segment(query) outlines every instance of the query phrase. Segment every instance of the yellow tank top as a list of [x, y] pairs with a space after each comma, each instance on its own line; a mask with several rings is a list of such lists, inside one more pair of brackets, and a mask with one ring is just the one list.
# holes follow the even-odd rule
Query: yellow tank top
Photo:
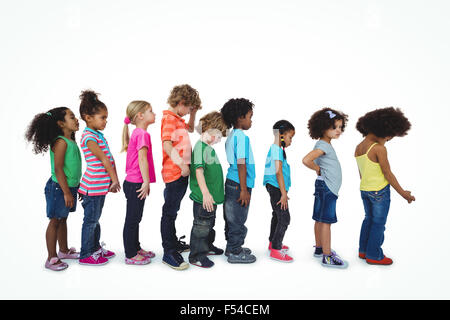
[[361, 175], [360, 190], [365, 191], [378, 191], [384, 188], [388, 183], [382, 172], [381, 168], [379, 164], [370, 160], [367, 155], [374, 145], [378, 144], [374, 142], [370, 147], [365, 154], [356, 157], [358, 168]]

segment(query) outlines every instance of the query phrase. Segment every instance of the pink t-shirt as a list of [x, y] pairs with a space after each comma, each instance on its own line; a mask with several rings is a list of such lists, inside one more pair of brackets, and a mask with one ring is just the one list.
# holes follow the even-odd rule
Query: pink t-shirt
[[156, 180], [152, 151], [150, 134], [146, 131], [140, 128], [135, 128], [131, 135], [130, 140], [128, 146], [126, 162], [126, 173], [127, 175], [125, 179], [126, 181], [134, 183], [142, 183], [143, 181], [139, 165], [138, 154], [140, 149], [146, 146], [148, 150], [147, 154], [149, 173], [149, 178], [151, 183], [155, 182]]

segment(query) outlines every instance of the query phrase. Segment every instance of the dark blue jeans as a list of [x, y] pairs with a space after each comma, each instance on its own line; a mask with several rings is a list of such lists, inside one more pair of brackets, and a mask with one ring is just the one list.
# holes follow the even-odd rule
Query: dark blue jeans
[[270, 196], [270, 201], [273, 212], [272, 213], [272, 217], [269, 237], [269, 241], [272, 242], [272, 248], [278, 250], [282, 249], [282, 244], [284, 237], [286, 231], [290, 222], [290, 214], [288, 209], [285, 210], [281, 209], [281, 204], [276, 204], [280, 201], [281, 195], [280, 189], [275, 187], [270, 184], [266, 184], [266, 188]]
[[125, 253], [126, 258], [131, 258], [137, 255], [137, 252], [141, 249], [139, 239], [139, 224], [141, 221], [144, 209], [145, 199], [142, 200], [137, 197], [139, 193], [135, 191], [140, 189], [143, 183], [132, 183], [125, 180], [123, 184], [123, 190], [125, 194], [127, 200], [126, 211], [126, 216], [123, 231], [123, 238]]
[[[227, 179], [225, 183], [225, 201], [224, 206], [225, 230], [225, 237], [227, 241], [226, 251], [228, 251], [234, 254], [239, 254], [244, 243], [247, 232], [245, 225], [247, 218], [250, 204], [246, 207], [237, 202], [240, 196], [241, 189], [239, 184], [231, 180]], [[249, 193], [251, 194], [252, 188], [247, 188]]]
[[176, 251], [177, 238], [176, 234], [175, 221], [177, 217], [178, 212], [180, 208], [180, 204], [186, 192], [188, 185], [188, 177], [182, 177], [182, 175], [179, 179], [172, 182], [166, 184], [164, 191], [164, 198], [165, 202], [162, 209], [161, 228], [162, 245], [165, 253], [172, 253]]
[[211, 246], [215, 239], [215, 232], [214, 228], [215, 222], [217, 205], [214, 205], [214, 210], [210, 212], [203, 208], [203, 205], [194, 201], [193, 202], [193, 213], [194, 217], [193, 226], [191, 231], [190, 242], [190, 248], [189, 261], [194, 262], [199, 260], [203, 257], [207, 255]]
[[99, 196], [95, 196], [83, 195], [82, 198], [83, 200], [82, 205], [84, 209], [84, 217], [82, 227], [80, 259], [86, 258], [92, 255], [96, 251], [100, 248], [100, 233], [101, 233], [99, 221], [102, 211], [104, 204], [105, 199], [105, 195]]
[[361, 229], [359, 244], [359, 253], [365, 253], [367, 258], [375, 260], [379, 260], [383, 259], [384, 255], [381, 247], [384, 241], [384, 235], [385, 227], [390, 205], [390, 185], [387, 185], [386, 187], [378, 191], [361, 191], [361, 195], [365, 211], [365, 217]]

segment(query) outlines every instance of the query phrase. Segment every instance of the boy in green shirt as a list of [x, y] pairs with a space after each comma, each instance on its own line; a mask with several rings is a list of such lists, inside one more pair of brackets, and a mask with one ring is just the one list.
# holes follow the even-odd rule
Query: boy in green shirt
[[194, 220], [190, 240], [190, 249], [189, 262], [194, 265], [206, 268], [212, 267], [215, 264], [206, 256], [211, 254], [215, 255], [219, 255], [223, 254], [223, 250], [218, 248], [213, 245], [215, 238], [215, 233], [214, 229], [217, 205], [224, 203], [224, 183], [222, 167], [214, 149], [213, 150], [212, 145], [218, 143], [227, 133], [227, 128], [220, 112], [211, 112], [200, 119], [197, 130], [201, 135], [200, 139], [196, 144], [192, 153], [190, 171], [190, 188], [191, 192], [190, 197], [193, 201], [193, 208]]

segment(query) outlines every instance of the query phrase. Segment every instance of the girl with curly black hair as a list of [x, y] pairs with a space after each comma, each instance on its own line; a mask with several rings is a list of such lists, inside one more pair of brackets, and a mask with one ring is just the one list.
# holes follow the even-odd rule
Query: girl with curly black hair
[[252, 127], [253, 103], [243, 97], [237, 99], [231, 99], [225, 103], [221, 110], [224, 120], [228, 128], [234, 127], [226, 141], [225, 146], [227, 158], [230, 165], [227, 173], [225, 185], [225, 200], [224, 207], [225, 229], [225, 237], [227, 241], [226, 253], [229, 263], [252, 263], [256, 261], [256, 257], [252, 255], [250, 249], [242, 247], [247, 231], [245, 224], [248, 214], [251, 193], [255, 180], [255, 164], [249, 138], [244, 132]]
[[290, 215], [288, 207], [288, 197], [287, 193], [291, 185], [290, 167], [287, 162], [285, 148], [289, 147], [295, 134], [295, 128], [288, 120], [280, 120], [275, 123], [273, 127], [273, 131], [275, 139], [269, 150], [266, 158], [263, 184], [268, 192], [270, 197], [270, 201], [272, 209], [272, 217], [269, 238], [269, 248], [271, 258], [283, 262], [292, 262], [293, 258], [287, 254], [288, 247], [282, 244], [285, 233], [290, 222]]
[[313, 150], [303, 158], [303, 164], [316, 172], [318, 177], [315, 182], [315, 197], [313, 213], [315, 240], [316, 241], [314, 256], [322, 258], [322, 266], [341, 268], [346, 268], [349, 264], [337, 255], [335, 251], [331, 250], [331, 224], [337, 223], [336, 212], [336, 203], [341, 185], [342, 179], [341, 167], [335, 151], [331, 144], [331, 140], [339, 138], [345, 128], [348, 116], [343, 113], [330, 108], [323, 108], [313, 114], [308, 123], [309, 134], [314, 139], [318, 139]]
[[[47, 216], [50, 220], [46, 232], [46, 239], [48, 254], [45, 264], [45, 268], [55, 271], [65, 270], [69, 265], [60, 259], [78, 259], [79, 253], [73, 248], [68, 249], [67, 240], [67, 225], [66, 221], [69, 213], [76, 211], [76, 198], [81, 175], [81, 157], [79, 149], [75, 141], [75, 133], [79, 128], [79, 124], [74, 114], [69, 108], [59, 107], [36, 115], [27, 129], [25, 139], [33, 144], [33, 150], [35, 154], [44, 153], [50, 150], [51, 176], [45, 185], [45, 193], [47, 205]], [[59, 253], [55, 252], [57, 243], [59, 244]]]
[[359, 118], [356, 127], [365, 139], [356, 146], [355, 155], [361, 180], [360, 189], [365, 211], [365, 217], [361, 228], [359, 244], [359, 257], [366, 260], [368, 264], [389, 265], [393, 263], [392, 259], [385, 256], [381, 247], [384, 240], [384, 231], [390, 204], [390, 185], [409, 203], [415, 201], [415, 197], [401, 187], [390, 168], [385, 143], [395, 137], [401, 137], [406, 135], [411, 126], [410, 122], [399, 108], [388, 107], [372, 111]]

